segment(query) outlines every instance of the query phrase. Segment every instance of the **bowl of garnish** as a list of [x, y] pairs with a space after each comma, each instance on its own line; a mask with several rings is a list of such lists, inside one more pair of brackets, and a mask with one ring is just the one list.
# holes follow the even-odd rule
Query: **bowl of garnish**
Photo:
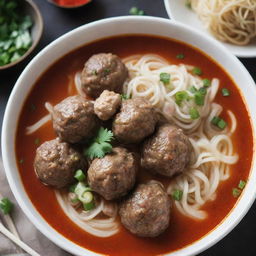
[[239, 57], [256, 57], [256, 1], [252, 0], [225, 0], [220, 1], [208, 0], [165, 0], [165, 4], [167, 12], [170, 18], [190, 26], [207, 34], [220, 41], [232, 53]]
[[40, 12], [38, 8], [33, 1], [29, 0], [24, 1], [16, 0], [9, 1], [5, 0], [0, 0], [0, 70], [6, 69], [14, 66], [19, 63], [29, 55], [34, 49], [38, 43], [41, 37], [43, 29], [43, 21]]
[[81, 7], [89, 3], [90, 2], [92, 1], [90, 0], [49, 0], [47, 1], [57, 6], [62, 8], [71, 9]]

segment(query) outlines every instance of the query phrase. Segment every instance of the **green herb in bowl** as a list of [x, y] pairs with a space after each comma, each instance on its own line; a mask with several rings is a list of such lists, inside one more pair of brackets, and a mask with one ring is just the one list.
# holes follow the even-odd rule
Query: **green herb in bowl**
[[22, 10], [21, 1], [19, 0], [0, 0], [0, 66], [4, 66], [8, 64], [16, 61], [22, 57], [28, 50], [32, 44], [31, 29], [33, 24], [31, 16], [22, 14]]

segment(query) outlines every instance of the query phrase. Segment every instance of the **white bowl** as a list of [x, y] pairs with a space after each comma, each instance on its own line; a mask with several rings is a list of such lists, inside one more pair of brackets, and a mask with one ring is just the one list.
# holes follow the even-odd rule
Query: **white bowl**
[[[207, 30], [197, 16], [196, 13], [191, 10], [185, 5], [186, 1], [187, 0], [165, 0], [165, 6], [169, 17], [174, 20], [190, 26], [204, 33], [209, 35], [214, 38]], [[234, 45], [229, 43], [221, 42], [228, 50], [238, 57], [245, 57], [249, 58], [256, 57], [256, 39], [255, 39], [248, 45], [242, 46]]]
[[[219, 42], [204, 34], [196, 31], [185, 25], [165, 19], [153, 17], [146, 17], [130, 16], [113, 18], [97, 21], [87, 25], [82, 26], [64, 35], [53, 42], [40, 52], [30, 63], [25, 69], [19, 78], [12, 92], [8, 102], [3, 122], [2, 137], [2, 149], [4, 165], [7, 177], [11, 188], [20, 206], [28, 217], [41, 232], [59, 246], [75, 255], [88, 256], [97, 254], [89, 251], [75, 244], [64, 237], [50, 226], [39, 214], [29, 199], [23, 186], [18, 170], [15, 159], [15, 137], [19, 115], [24, 102], [34, 83], [48, 67], [61, 57], [74, 49], [97, 39], [103, 38], [115, 35], [130, 34], [145, 34], [161, 36], [172, 38], [188, 43], [200, 49], [216, 60], [229, 73], [240, 88], [247, 105], [252, 120], [253, 130], [255, 134], [256, 114], [255, 102], [256, 96], [256, 88], [253, 80], [245, 68], [238, 59], [226, 50]], [[177, 256], [194, 255], [206, 249], [216, 243], [234, 228], [248, 211], [256, 196], [256, 164], [254, 162], [252, 171], [247, 185], [243, 193], [235, 207], [219, 226], [201, 239], [190, 245], [170, 254]]]

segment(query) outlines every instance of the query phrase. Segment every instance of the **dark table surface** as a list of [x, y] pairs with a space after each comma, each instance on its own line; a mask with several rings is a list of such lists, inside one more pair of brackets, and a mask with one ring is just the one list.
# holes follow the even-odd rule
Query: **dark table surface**
[[[131, 6], [136, 6], [144, 10], [147, 15], [157, 16], [161, 17], [168, 18], [164, 5], [163, 0], [93, 0], [93, 2], [82, 8], [71, 10], [60, 9], [51, 5], [45, 0], [34, 0], [40, 9], [42, 13], [44, 21], [44, 32], [39, 45], [30, 58], [27, 59], [18, 66], [7, 71], [0, 71], [0, 125], [2, 128], [2, 121], [7, 101], [15, 82], [24, 68], [33, 56], [45, 46], [63, 34], [81, 25], [100, 19], [109, 17], [127, 15]], [[256, 202], [254, 204], [248, 213], [237, 227], [233, 231], [217, 244], [200, 255], [215, 256], [225, 255], [242, 256], [252, 256], [256, 255]], [[250, 59], [240, 59], [256, 81], [256, 58]]]

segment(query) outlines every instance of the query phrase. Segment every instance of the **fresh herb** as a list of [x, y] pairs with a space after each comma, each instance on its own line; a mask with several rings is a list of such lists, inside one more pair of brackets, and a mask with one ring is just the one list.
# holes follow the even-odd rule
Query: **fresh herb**
[[37, 137], [34, 142], [36, 144], [34, 145], [39, 145], [40, 141], [39, 137], [38, 139]]
[[202, 88], [198, 88], [200, 89], [198, 90], [201, 95], [205, 96], [207, 93], [207, 89], [204, 87], [200, 87]]
[[238, 188], [242, 190], [242, 188], [243, 190], [246, 184], [246, 181], [242, 180], [240, 180], [238, 186]]
[[198, 90], [195, 94], [195, 98], [194, 98], [196, 105], [201, 106], [205, 105], [204, 104], [205, 96], [205, 94], [199, 91]]
[[18, 60], [25, 54], [32, 44], [32, 40], [30, 30], [33, 24], [30, 16], [24, 16], [20, 10], [21, 9], [20, 5], [20, 1], [16, 0], [8, 1], [10, 0], [0, 0], [0, 67], [10, 63]]
[[160, 81], [164, 83], [164, 85], [166, 85], [170, 83], [170, 76], [171, 78], [170, 74], [166, 73], [160, 73]]
[[223, 130], [227, 125], [227, 123], [221, 118], [217, 116], [216, 117], [215, 115], [211, 121], [212, 124]]
[[121, 98], [122, 100], [126, 100], [131, 99], [129, 98], [131, 97], [126, 94], [121, 94]]
[[181, 106], [181, 105], [184, 100], [188, 100], [189, 98], [189, 96], [187, 92], [185, 91], [178, 91], [175, 95], [175, 101], [177, 105]]
[[95, 208], [95, 204], [94, 201], [92, 201], [88, 203], [84, 203], [83, 206], [85, 211], [89, 211]]
[[194, 86], [193, 86], [189, 88], [189, 91], [194, 94], [195, 93], [198, 91], [196, 87]]
[[183, 191], [179, 190], [174, 190], [172, 194], [173, 199], [177, 201], [180, 201], [181, 200], [183, 195]]
[[145, 12], [137, 7], [133, 7], [129, 10], [129, 14], [132, 15], [144, 15], [145, 13]]
[[113, 139], [113, 135], [112, 131], [105, 129], [102, 127], [101, 127], [98, 132], [97, 136], [94, 138], [89, 146], [84, 152], [84, 153], [89, 159], [100, 158], [104, 157], [105, 155], [105, 154], [113, 152], [112, 151], [112, 146], [110, 143]]
[[97, 70], [93, 70], [93, 75], [97, 76], [98, 74]]
[[230, 96], [230, 92], [227, 88], [223, 88], [222, 91], [222, 95], [225, 97]]
[[177, 57], [175, 58], [180, 59], [184, 59], [185, 55], [183, 54], [179, 54], [175, 56]]
[[76, 171], [74, 177], [76, 179], [79, 181], [81, 181], [85, 180], [85, 176], [86, 177], [82, 170], [80, 169]]
[[205, 87], [209, 87], [211, 85], [211, 81], [208, 79], [204, 79], [202, 80], [203, 82], [203, 86]]
[[233, 188], [232, 191], [233, 196], [236, 198], [239, 196], [240, 196], [241, 192], [241, 190], [237, 188]]
[[69, 187], [69, 192], [71, 192], [75, 193], [75, 191], [77, 184], [74, 184]]
[[199, 67], [195, 67], [192, 69], [192, 73], [195, 75], [199, 75], [198, 76], [202, 75], [202, 71]]
[[192, 107], [189, 111], [190, 116], [192, 120], [198, 119], [200, 116], [200, 115], [197, 109]]
[[20, 159], [19, 162], [21, 164], [25, 163], [24, 162], [24, 159]]
[[7, 198], [3, 198], [0, 202], [0, 208], [5, 215], [10, 214], [11, 211], [13, 207], [13, 203]]
[[187, 8], [191, 9], [192, 8], [191, 1], [192, 0], [186, 0], [185, 5]]

